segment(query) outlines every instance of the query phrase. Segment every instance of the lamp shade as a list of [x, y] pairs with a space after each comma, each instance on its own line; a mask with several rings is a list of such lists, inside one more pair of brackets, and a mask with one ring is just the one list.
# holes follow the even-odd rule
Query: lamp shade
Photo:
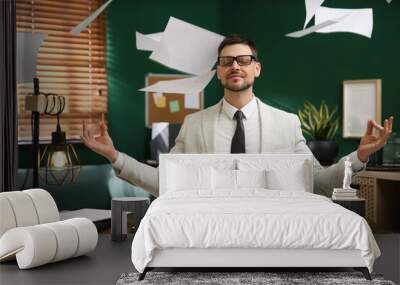
[[80, 171], [80, 161], [73, 145], [66, 142], [66, 137], [65, 132], [62, 132], [58, 121], [56, 132], [52, 132], [52, 143], [44, 148], [43, 154], [40, 156], [39, 167], [45, 178], [46, 184], [51, 185], [60, 185], [74, 182]]
[[50, 144], [45, 147], [43, 152], [40, 158], [40, 172], [44, 177], [46, 184], [51, 185], [60, 185], [74, 182], [80, 171], [80, 164], [78, 156], [72, 144], [66, 144], [62, 146], [57, 146]]

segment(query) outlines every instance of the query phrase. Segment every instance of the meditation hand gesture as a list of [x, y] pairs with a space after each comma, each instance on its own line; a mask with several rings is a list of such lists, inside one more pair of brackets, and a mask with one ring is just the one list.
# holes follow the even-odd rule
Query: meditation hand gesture
[[107, 127], [104, 121], [104, 114], [102, 114], [102, 118], [99, 125], [100, 129], [100, 136], [94, 138], [94, 132], [95, 126], [88, 128], [85, 121], [83, 121], [83, 134], [81, 138], [86, 146], [90, 149], [99, 154], [103, 156], [114, 163], [117, 158], [117, 152], [114, 147], [113, 142], [111, 138], [108, 133]]
[[[386, 143], [388, 139], [392, 132], [393, 121], [394, 117], [389, 117], [391, 118], [385, 120], [383, 127], [375, 122], [374, 120], [369, 120], [367, 128], [365, 135], [361, 139], [360, 144], [358, 148], [358, 157], [362, 162], [366, 162], [368, 160], [368, 156], [382, 148]], [[379, 134], [374, 136], [373, 132], [374, 128], [378, 130]]]

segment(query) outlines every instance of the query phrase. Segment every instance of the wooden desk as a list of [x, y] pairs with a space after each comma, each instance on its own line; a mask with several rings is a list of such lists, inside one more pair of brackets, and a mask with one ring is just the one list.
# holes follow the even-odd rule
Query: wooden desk
[[400, 232], [400, 219], [398, 218], [400, 215], [400, 172], [367, 171], [364, 171], [353, 177], [352, 183], [360, 185], [359, 197], [366, 199], [366, 216], [369, 223], [374, 232]]

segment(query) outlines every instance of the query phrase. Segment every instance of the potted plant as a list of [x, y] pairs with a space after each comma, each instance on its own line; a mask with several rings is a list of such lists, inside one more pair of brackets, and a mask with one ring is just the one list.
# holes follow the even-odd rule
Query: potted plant
[[339, 128], [339, 118], [335, 115], [338, 109], [337, 105], [331, 112], [326, 104], [323, 100], [318, 108], [308, 101], [305, 101], [303, 109], [298, 111], [299, 118], [301, 122], [303, 133], [311, 137], [307, 144], [314, 155], [322, 165], [328, 165], [333, 164], [338, 153], [338, 144], [333, 139]]

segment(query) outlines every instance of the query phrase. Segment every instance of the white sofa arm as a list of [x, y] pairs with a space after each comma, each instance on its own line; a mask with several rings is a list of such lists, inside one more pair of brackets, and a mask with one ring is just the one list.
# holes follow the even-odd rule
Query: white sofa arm
[[85, 254], [95, 249], [98, 239], [97, 229], [91, 221], [85, 218], [74, 218], [74, 219], [39, 225], [14, 228], [7, 231], [0, 239], [0, 261], [8, 260], [16, 255], [17, 262], [20, 269], [26, 269], [39, 266], [47, 263], [54, 262]]
[[71, 224], [75, 229], [78, 234], [78, 242], [77, 249], [73, 257], [77, 257], [78, 256], [83, 255], [95, 249], [97, 245], [98, 239], [98, 233], [96, 228], [93, 222], [86, 218], [72, 218], [74, 219], [65, 220], [64, 222]]
[[0, 193], [0, 237], [11, 228], [18, 227], [23, 227], [46, 223], [59, 221], [59, 212], [54, 200], [48, 192], [42, 189], [29, 189], [31, 190], [4, 192]]
[[38, 188], [39, 189], [34, 189], [24, 190], [23, 193], [28, 194], [32, 200], [38, 217], [39, 223], [40, 224], [48, 223], [53, 222], [59, 221], [60, 219], [58, 208], [52, 196], [46, 191]]
[[35, 226], [12, 228], [4, 234], [0, 239], [0, 261], [13, 259], [16, 254], [17, 263], [20, 269], [26, 269], [42, 265], [51, 262], [57, 249], [57, 242], [52, 231], [48, 228], [40, 225]]

